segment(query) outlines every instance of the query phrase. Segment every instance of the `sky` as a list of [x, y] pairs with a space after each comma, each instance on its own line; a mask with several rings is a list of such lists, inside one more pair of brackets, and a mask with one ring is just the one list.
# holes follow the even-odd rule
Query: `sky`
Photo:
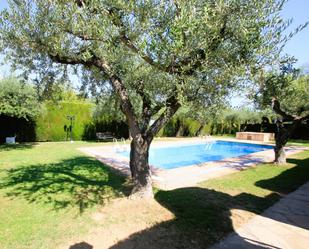
[[[309, 64], [309, 24], [307, 27], [291, 39], [287, 44], [284, 50], [287, 54], [293, 55], [298, 61], [297, 65], [300, 66], [307, 64]], [[309, 0], [290, 0], [286, 5], [282, 13], [283, 17], [288, 18], [293, 18], [293, 22], [290, 28], [291, 31], [301, 24], [303, 24], [309, 21]]]
[[[303, 30], [295, 36], [289, 41], [284, 49], [284, 52], [295, 57], [298, 61], [297, 63], [297, 67], [305, 66], [309, 67], [309, 24], [306, 29]], [[289, 0], [285, 6], [282, 12], [282, 16], [288, 19], [292, 18], [293, 22], [289, 29], [291, 31], [293, 30], [301, 24], [303, 24], [309, 21], [309, 0]], [[6, 64], [0, 67], [0, 77], [6, 76], [10, 74], [9, 68]], [[0, 10], [7, 7], [7, 0], [0, 0]], [[0, 64], [3, 60], [3, 56], [0, 55]]]

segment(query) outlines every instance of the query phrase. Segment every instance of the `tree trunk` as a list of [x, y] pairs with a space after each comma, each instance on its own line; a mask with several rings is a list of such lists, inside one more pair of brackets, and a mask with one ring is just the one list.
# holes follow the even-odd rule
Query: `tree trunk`
[[151, 176], [151, 171], [148, 162], [150, 144], [152, 139], [145, 139], [140, 135], [134, 137], [131, 143], [130, 162], [130, 167], [134, 186], [131, 194], [131, 198], [139, 198], [148, 199], [153, 198], [153, 194]]
[[285, 152], [284, 145], [278, 146], [276, 145], [274, 149], [275, 153], [275, 163], [280, 164], [285, 164], [286, 162], [286, 156]]
[[[279, 115], [284, 118], [282, 120], [278, 119], [277, 120], [276, 122], [277, 130], [275, 137], [275, 139], [276, 145], [274, 149], [275, 155], [275, 160], [274, 162], [278, 164], [285, 164], [286, 162], [286, 155], [284, 150], [284, 146], [287, 144], [288, 140], [292, 135], [297, 127], [302, 122], [303, 118], [296, 117], [285, 112], [280, 108], [280, 102], [275, 98], [277, 97], [273, 97], [272, 100], [272, 109]], [[289, 128], [284, 127], [283, 120], [288, 121], [292, 122], [292, 126], [291, 124]]]
[[290, 131], [284, 127], [283, 122], [278, 120], [276, 123], [277, 127], [277, 131], [275, 137], [275, 142], [276, 144], [274, 148], [275, 156], [275, 158], [274, 163], [279, 164], [285, 164], [286, 162], [286, 156], [284, 147], [286, 144], [288, 140], [290, 135]]

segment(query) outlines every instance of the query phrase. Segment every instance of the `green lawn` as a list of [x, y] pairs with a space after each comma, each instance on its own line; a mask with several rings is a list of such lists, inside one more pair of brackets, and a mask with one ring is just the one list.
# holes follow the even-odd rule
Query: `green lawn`
[[[108, 230], [112, 225], [114, 218], [103, 220], [98, 223], [91, 217], [101, 205], [110, 199], [127, 195], [128, 188], [124, 178], [111, 172], [108, 168], [99, 162], [82, 154], [76, 148], [84, 146], [95, 146], [99, 144], [78, 142], [72, 144], [58, 142], [11, 146], [0, 146], [0, 249], [53, 249], [67, 241], [72, 237], [78, 238], [99, 226], [104, 227]], [[282, 196], [292, 191], [309, 180], [309, 150], [298, 154], [289, 159], [287, 165], [281, 166], [266, 164], [240, 172], [219, 178], [203, 182], [199, 186], [168, 191], [156, 190], [155, 198], [158, 203], [174, 214], [175, 218], [166, 222], [156, 222], [155, 219], [162, 220], [163, 213], [155, 212], [150, 208], [139, 213], [138, 208], [118, 213], [109, 213], [111, 217], [117, 217], [118, 226], [123, 228], [122, 222], [127, 219], [132, 220], [138, 224], [142, 220], [154, 220], [149, 228], [136, 234], [132, 234], [128, 239], [136, 242], [152, 239], [149, 244], [161, 243], [162, 248], [203, 248], [216, 242], [233, 229], [233, 210], [243, 210], [258, 214], [274, 203]], [[161, 233], [165, 238], [160, 240], [154, 238]], [[100, 233], [101, 237], [108, 236]], [[125, 239], [122, 243], [128, 243]]]
[[303, 140], [299, 139], [293, 140], [293, 139], [289, 141], [287, 145], [302, 146], [309, 147], [309, 140]]
[[53, 248], [64, 240], [77, 234], [83, 234], [94, 224], [89, 217], [94, 209], [111, 198], [122, 196], [125, 190], [123, 186], [124, 178], [114, 174], [97, 160], [87, 157], [75, 148], [87, 145], [91, 147], [92, 143], [45, 143], [11, 146], [0, 146], [0, 244], [0, 248], [19, 249]]

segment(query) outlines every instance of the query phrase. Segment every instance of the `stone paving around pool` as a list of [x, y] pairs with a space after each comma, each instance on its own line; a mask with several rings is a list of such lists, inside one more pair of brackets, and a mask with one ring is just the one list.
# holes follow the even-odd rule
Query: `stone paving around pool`
[[260, 215], [256, 216], [246, 224], [238, 229], [237, 229], [223, 240], [210, 249], [254, 249], [258, 248], [287, 249], [305, 249], [309, 248], [309, 182], [299, 188], [299, 189], [283, 198], [278, 202]]
[[[272, 149], [246, 155], [241, 157], [229, 158], [218, 161], [208, 162], [196, 165], [187, 166], [171, 169], [163, 169], [151, 167], [154, 185], [162, 189], [169, 190], [177, 188], [194, 186], [199, 182], [209, 179], [229, 174], [235, 172], [243, 170], [247, 168], [263, 162], [272, 162], [274, 158], [274, 153]], [[120, 150], [129, 149], [129, 144], [125, 144], [116, 146], [108, 144], [110, 145], [95, 147], [85, 147], [78, 149], [88, 155], [94, 157], [103, 163], [120, 172], [125, 175], [130, 175], [129, 162], [128, 158], [119, 155], [115, 152]], [[190, 138], [181, 139], [177, 139], [161, 140], [163, 141], [158, 140], [153, 142], [152, 147], [165, 147], [178, 145], [182, 146], [188, 144], [200, 143], [204, 140], [197, 138], [190, 139]], [[305, 150], [304, 147], [294, 147], [286, 147], [286, 154], [289, 155]], [[246, 143], [263, 144], [255, 141], [240, 140], [232, 139], [216, 139], [215, 140], [229, 141]]]

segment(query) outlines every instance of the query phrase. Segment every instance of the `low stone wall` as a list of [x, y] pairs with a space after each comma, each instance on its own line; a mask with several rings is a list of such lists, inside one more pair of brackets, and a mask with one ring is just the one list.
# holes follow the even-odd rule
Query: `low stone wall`
[[237, 131], [236, 136], [237, 139], [246, 140], [260, 141], [267, 142], [271, 140], [274, 140], [274, 133], [270, 133], [254, 132], [238, 132]]

